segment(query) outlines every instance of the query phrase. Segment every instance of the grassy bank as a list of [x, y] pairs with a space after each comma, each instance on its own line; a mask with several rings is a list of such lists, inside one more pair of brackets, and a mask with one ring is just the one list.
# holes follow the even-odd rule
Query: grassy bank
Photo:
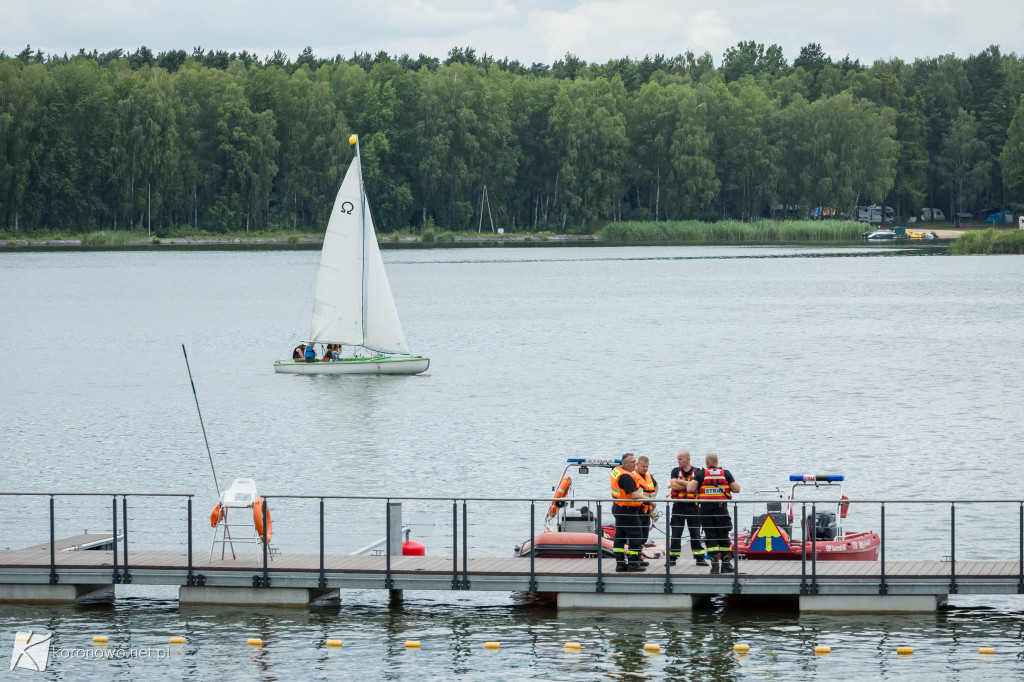
[[950, 244], [950, 252], [957, 254], [1024, 254], [1024, 230], [1002, 230], [991, 228], [985, 230], [966, 232]]
[[865, 228], [862, 224], [850, 221], [765, 221], [756, 222], [722, 221], [711, 223], [696, 221], [647, 222], [620, 222], [607, 224], [598, 234], [604, 242], [632, 244], [674, 242], [685, 243], [734, 242], [766, 243], [771, 242], [806, 242], [848, 240], [859, 239]]

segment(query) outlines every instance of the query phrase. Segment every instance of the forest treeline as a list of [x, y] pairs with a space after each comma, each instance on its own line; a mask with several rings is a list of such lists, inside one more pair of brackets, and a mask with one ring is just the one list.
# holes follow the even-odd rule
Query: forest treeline
[[610, 220], [746, 220], [777, 215], [781, 206], [802, 217], [819, 205], [845, 214], [858, 204], [886, 202], [903, 218], [931, 205], [952, 212], [1021, 207], [1024, 202], [1024, 59], [993, 47], [963, 59], [950, 55], [913, 61], [834, 61], [816, 44], [807, 45], [790, 64], [778, 46], [743, 42], [726, 52], [717, 67], [710, 53], [586, 63], [571, 54], [551, 65], [524, 65], [455, 47], [445, 59], [365, 54], [319, 60], [308, 47], [294, 62], [279, 52], [263, 60], [245, 52], [119, 50], [58, 57], [27, 49], [15, 56], [0, 54], [0, 232], [60, 231], [67, 234], [151, 227], [165, 237], [188, 230], [207, 232], [322, 230], [352, 151], [349, 133], [360, 133], [366, 186], [382, 232], [501, 227], [516, 231], [594, 232]]

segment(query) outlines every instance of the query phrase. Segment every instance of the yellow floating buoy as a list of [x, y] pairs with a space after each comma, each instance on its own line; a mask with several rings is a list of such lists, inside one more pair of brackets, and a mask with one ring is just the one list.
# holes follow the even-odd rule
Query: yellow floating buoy
[[980, 654], [987, 655], [991, 655], [995, 654], [995, 649], [993, 648], [988, 648], [982, 647], [984, 648], [979, 648], [978, 653]]
[[108, 643], [108, 637], [103, 635], [97, 635], [92, 638], [93, 643], [99, 643], [104, 644]]
[[831, 650], [830, 646], [815, 646], [814, 651], [815, 655], [823, 655], [830, 654]]
[[405, 642], [405, 647], [408, 648], [420, 648], [422, 644], [418, 641], [410, 640]]
[[500, 649], [500, 643], [498, 642], [485, 642], [484, 644], [484, 648], [487, 649]]
[[342, 647], [342, 640], [326, 640], [325, 646], [334, 648], [338, 648]]
[[185, 642], [185, 638], [183, 637], [170, 637], [169, 639], [169, 643], [172, 644], [184, 644]]
[[897, 654], [902, 655], [913, 655], [913, 647], [897, 647]]
[[246, 642], [247, 646], [262, 647], [263, 642], [261, 638], [248, 638]]
[[660, 653], [660, 645], [655, 643], [644, 643], [644, 651], [650, 653]]
[[750, 648], [749, 644], [742, 643], [734, 644], [733, 650], [737, 652], [749, 652]]
[[578, 650], [581, 646], [579, 642], [569, 641], [564, 644], [564, 648], [569, 649], [573, 649]]

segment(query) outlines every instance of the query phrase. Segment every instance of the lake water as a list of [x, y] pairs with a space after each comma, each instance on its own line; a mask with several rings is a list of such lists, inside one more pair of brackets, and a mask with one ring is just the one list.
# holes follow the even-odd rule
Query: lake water
[[[220, 485], [251, 475], [265, 494], [527, 497], [548, 495], [568, 457], [646, 454], [664, 487], [677, 450], [716, 451], [748, 493], [786, 485], [790, 473], [844, 473], [847, 494], [859, 499], [1021, 498], [1019, 469], [1024, 431], [1024, 257], [951, 257], [939, 249], [760, 247], [540, 247], [384, 251], [391, 285], [411, 349], [431, 357], [430, 371], [415, 377], [300, 377], [274, 374], [271, 366], [307, 334], [317, 250], [192, 250], [0, 252], [0, 453], [0, 491], [196, 492], [196, 551], [205, 551], [211, 532], [202, 520], [217, 498], [181, 347], [185, 344]], [[97, 679], [150, 677], [308, 679], [347, 676], [493, 679], [698, 676], [711, 678], [912, 677], [956, 678], [1022, 674], [1023, 604], [1015, 599], [958, 597], [939, 615], [841, 618], [739, 610], [719, 599], [710, 610], [675, 616], [656, 614], [563, 616], [504, 594], [407, 593], [403, 607], [390, 608], [382, 592], [344, 594], [340, 609], [300, 611], [177, 608], [174, 589], [122, 587], [115, 607], [35, 608], [0, 606], [2, 642], [24, 629], [53, 631], [64, 647], [85, 646], [93, 634], [108, 634], [117, 646], [162, 646], [172, 634], [189, 638], [164, 661], [51, 661], [51, 675]], [[938, 559], [948, 553], [948, 505], [887, 508], [887, 559]], [[1016, 560], [1017, 505], [957, 507], [957, 558]], [[507, 502], [471, 506], [471, 553], [504, 557], [529, 534], [527, 509]], [[183, 502], [132, 498], [129, 518], [134, 548], [181, 548], [185, 543]], [[382, 504], [328, 503], [328, 551], [351, 551], [378, 538]], [[0, 547], [20, 547], [46, 541], [48, 498], [1, 498]], [[315, 502], [277, 501], [274, 542], [283, 552], [316, 550]], [[57, 537], [110, 529], [110, 498], [58, 498]], [[422, 538], [430, 555], [450, 553], [451, 503], [420, 502], [405, 510], [434, 517], [436, 528]], [[862, 504], [847, 521], [850, 530], [878, 529], [877, 508]], [[731, 653], [736, 640], [752, 644], [748, 658]], [[644, 642], [661, 643], [661, 656], [643, 655]], [[265, 649], [246, 649], [246, 637], [263, 636]], [[912, 659], [896, 659], [899, 644], [916, 648]], [[830, 657], [814, 657], [815, 644], [832, 645]], [[580, 654], [561, 649], [570, 638], [582, 642]], [[422, 640], [423, 650], [404, 651], [405, 639]], [[345, 641], [338, 651], [322, 647], [328, 637]], [[995, 657], [979, 657], [979, 646], [996, 646]], [[603, 496], [605, 479], [584, 482]], [[482, 649], [491, 639], [503, 643], [499, 652]]]

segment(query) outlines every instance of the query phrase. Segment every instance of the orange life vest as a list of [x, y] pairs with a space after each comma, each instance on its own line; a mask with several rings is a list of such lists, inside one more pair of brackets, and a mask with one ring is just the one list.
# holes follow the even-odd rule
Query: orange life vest
[[[671, 499], [693, 499], [697, 498], [698, 494], [697, 492], [691, 493], [685, 490], [671, 490], [670, 495]], [[697, 468], [695, 467], [691, 467], [689, 476], [685, 475], [680, 468], [680, 470], [678, 478], [684, 481], [691, 481]]]
[[638, 475], [633, 472], [627, 472], [620, 467], [615, 467], [611, 473], [610, 478], [612, 493], [612, 497], [617, 500], [616, 504], [629, 507], [640, 507], [643, 501], [632, 499], [630, 493], [626, 493], [620, 486], [618, 478], [623, 475], [629, 475], [639, 485]]
[[698, 493], [699, 499], [706, 500], [726, 500], [731, 499], [731, 492], [730, 485], [725, 477], [725, 471], [720, 468], [709, 468], [704, 470], [704, 479], [700, 486]]
[[[634, 476], [637, 480], [638, 486], [644, 493], [647, 496], [653, 497], [656, 488], [653, 479], [649, 473], [642, 475], [634, 471]], [[653, 509], [655, 505], [648, 503], [644, 503], [642, 506], [641, 512], [645, 514], [649, 513]]]

